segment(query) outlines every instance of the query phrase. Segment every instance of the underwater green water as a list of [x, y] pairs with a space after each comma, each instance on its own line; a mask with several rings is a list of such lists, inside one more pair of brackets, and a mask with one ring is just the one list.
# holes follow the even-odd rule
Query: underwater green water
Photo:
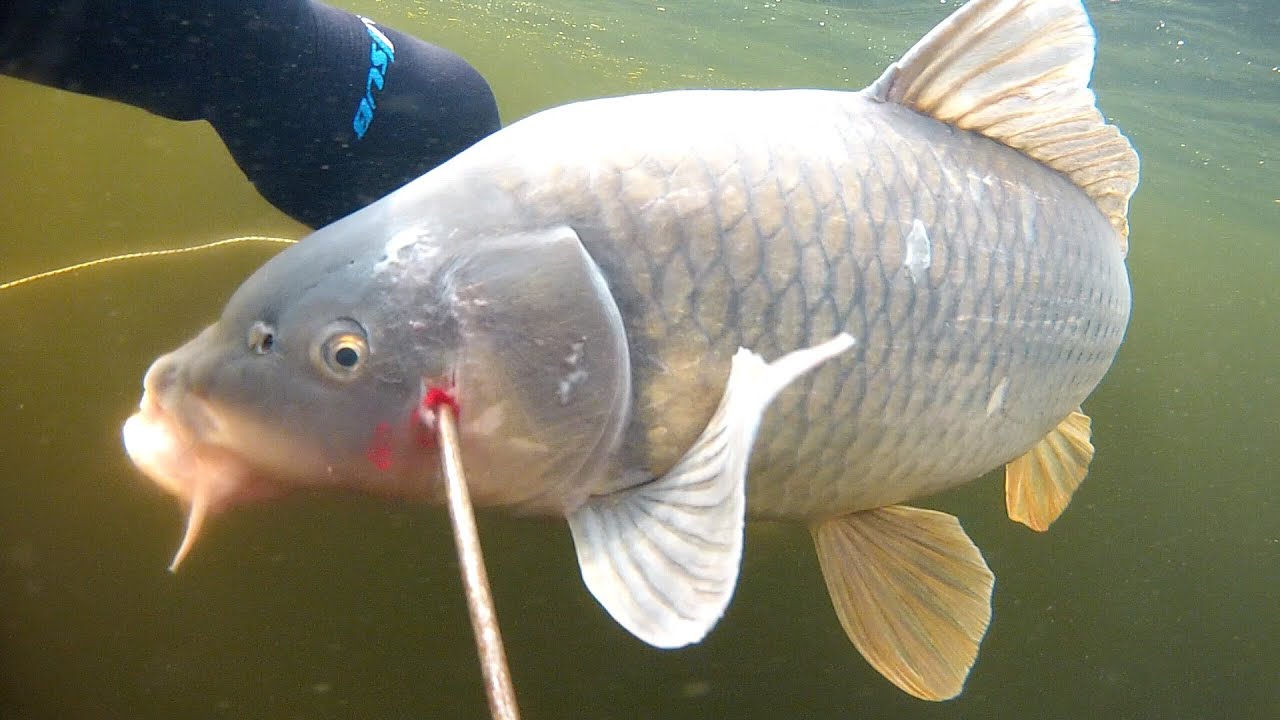
[[[844, 637], [827, 598], [807, 530], [787, 524], [750, 527], [741, 584], [723, 621], [702, 645], [676, 652], [651, 649], [614, 624], [582, 586], [564, 524], [484, 514], [481, 530], [518, 695], [527, 718], [1280, 718], [1280, 152], [1280, 4], [1277, 0], [1093, 0], [1088, 4], [1101, 38], [1095, 82], [1103, 111], [1127, 133], [1143, 157], [1143, 179], [1131, 209], [1132, 325], [1115, 366], [1087, 405], [1098, 451], [1088, 478], [1063, 518], [1042, 536], [1006, 519], [998, 475], [919, 504], [957, 514], [997, 575], [993, 621], [963, 696], [942, 705], [913, 700], [876, 675]], [[119, 426], [136, 405], [147, 364], [212, 319], [228, 295], [276, 246], [240, 248], [108, 267], [0, 293], [0, 718], [375, 718], [487, 716], [445, 512], [348, 496], [297, 497], [216, 518], [178, 576], [164, 571], [182, 529], [179, 507], [132, 470], [119, 443]], [[436, 2], [339, 2], [459, 52], [490, 79], [508, 122], [545, 107], [592, 96], [682, 87], [861, 87], [954, 7], [934, 0], [815, 2], [638, 1]], [[300, 236], [304, 230], [259, 199], [206, 124], [168, 122], [127, 107], [0, 78], [0, 281], [105, 253], [165, 247], [250, 233]]]

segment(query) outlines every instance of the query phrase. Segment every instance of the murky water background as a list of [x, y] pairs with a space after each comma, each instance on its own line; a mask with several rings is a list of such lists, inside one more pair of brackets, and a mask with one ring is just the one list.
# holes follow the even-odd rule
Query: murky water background
[[[613, 624], [578, 579], [569, 533], [560, 523], [484, 515], [481, 527], [520, 701], [529, 718], [996, 718], [1273, 718], [1280, 704], [1280, 379], [1280, 3], [1274, 0], [1088, 2], [1102, 40], [1095, 83], [1104, 108], [1143, 154], [1143, 180], [1131, 211], [1134, 320], [1115, 367], [1085, 407], [1094, 420], [1097, 458], [1071, 509], [1041, 536], [1007, 520], [996, 475], [924, 504], [958, 514], [997, 575], [993, 623], [963, 697], [937, 706], [909, 699], [875, 674], [846, 640], [830, 607], [806, 530], [797, 525], [751, 527], [742, 582], [726, 617], [703, 645], [674, 653], [650, 649]], [[213, 318], [228, 294], [274, 247], [241, 248], [103, 269], [0, 294], [0, 718], [358, 718], [483, 717], [486, 712], [444, 512], [351, 497], [300, 497], [218, 518], [177, 577], [163, 570], [181, 533], [179, 508], [130, 469], [119, 442], [119, 425], [135, 406], [145, 366]], [[668, 2], [361, 2], [339, 3], [462, 53], [489, 77], [508, 121], [571, 99], [675, 87], [861, 87], [953, 7], [935, 0]], [[206, 124], [166, 122], [132, 109], [0, 78], [0, 280], [110, 252], [155, 248], [251, 233], [301, 234], [303, 230], [257, 197]]]

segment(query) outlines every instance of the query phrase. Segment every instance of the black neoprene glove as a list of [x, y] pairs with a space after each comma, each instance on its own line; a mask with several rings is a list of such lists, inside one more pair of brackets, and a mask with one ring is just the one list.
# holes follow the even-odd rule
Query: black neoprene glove
[[453, 53], [358, 16], [310, 0], [9, 0], [0, 4], [0, 72], [47, 85], [128, 103], [176, 120], [209, 120], [239, 165], [266, 200], [302, 222], [316, 228], [351, 213], [441, 163], [500, 127], [493, 93], [478, 72]]

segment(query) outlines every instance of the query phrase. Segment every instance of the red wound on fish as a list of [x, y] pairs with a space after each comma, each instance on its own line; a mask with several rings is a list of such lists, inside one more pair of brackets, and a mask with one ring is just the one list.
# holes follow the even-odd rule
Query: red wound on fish
[[378, 470], [383, 471], [389, 470], [392, 464], [391, 429], [390, 424], [383, 422], [378, 424], [375, 430], [374, 437], [366, 451], [366, 457]]
[[437, 440], [436, 436], [438, 411], [442, 404], [452, 408], [455, 418], [459, 415], [460, 411], [458, 402], [452, 392], [451, 388], [439, 385], [427, 385], [424, 381], [424, 390], [422, 400], [411, 418], [412, 431], [418, 446], [425, 448], [432, 448], [436, 446]]
[[434, 412], [442, 405], [448, 405], [453, 411], [455, 417], [460, 416], [460, 410], [458, 402], [450, 390], [437, 386], [433, 386], [428, 388], [423, 400], [422, 405], [423, 409]]

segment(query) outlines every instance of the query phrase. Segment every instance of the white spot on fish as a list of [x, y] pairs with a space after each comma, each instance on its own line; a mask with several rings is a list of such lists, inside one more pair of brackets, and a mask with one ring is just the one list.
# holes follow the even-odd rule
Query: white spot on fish
[[559, 383], [557, 394], [557, 398], [561, 406], [567, 405], [572, 398], [573, 390], [588, 378], [588, 373], [584, 370], [578, 369], [571, 372], [562, 379]]
[[580, 341], [571, 344], [571, 352], [565, 359], [565, 363], [571, 367], [576, 367], [581, 359], [585, 343]]
[[589, 378], [589, 373], [584, 369], [580, 367], [580, 363], [583, 358], [585, 345], [582, 340], [571, 344], [570, 353], [564, 358], [564, 363], [569, 371], [559, 382], [557, 392], [557, 399], [562, 406], [568, 404], [572, 399], [572, 395], [575, 389]]
[[414, 229], [408, 228], [393, 234], [384, 247], [384, 252], [389, 260], [393, 259], [399, 260], [407, 249], [417, 242], [419, 235]]
[[904, 266], [907, 268], [913, 282], [917, 283], [924, 279], [931, 262], [931, 247], [925, 226], [919, 218], [913, 219], [911, 229], [905, 240], [905, 250]]
[[1023, 237], [1027, 244], [1033, 244], [1037, 241], [1036, 221], [1038, 216], [1039, 206], [1030, 196], [1024, 196], [1022, 200], [1021, 224]]
[[980, 175], [975, 170], [971, 170], [966, 173], [968, 181], [967, 189], [971, 200], [976, 203], [981, 203], [985, 195], [986, 189], [991, 184], [986, 180], [989, 175], [985, 177]]
[[469, 434], [488, 436], [494, 435], [503, 425], [505, 413], [502, 406], [495, 404], [484, 409], [478, 416], [473, 415], [463, 424]]
[[1009, 378], [1006, 376], [999, 382], [990, 395], [986, 408], [986, 413], [989, 418], [991, 416], [1003, 407], [1009, 384]]
[[430, 257], [438, 252], [438, 247], [419, 242], [424, 238], [420, 228], [410, 227], [393, 234], [384, 247], [384, 258], [374, 266], [374, 272], [384, 272], [396, 265]]

